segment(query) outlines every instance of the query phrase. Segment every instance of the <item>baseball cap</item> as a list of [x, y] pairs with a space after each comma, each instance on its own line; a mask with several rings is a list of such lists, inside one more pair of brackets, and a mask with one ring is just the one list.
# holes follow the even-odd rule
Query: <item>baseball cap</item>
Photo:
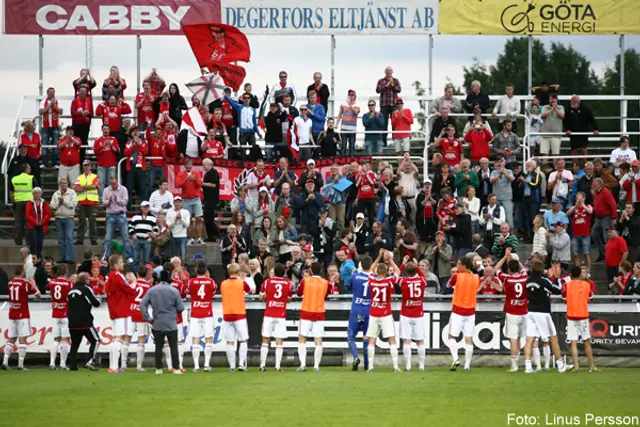
[[356, 95], [356, 91], [352, 89], [349, 89], [348, 91], [348, 95], [354, 94], [355, 95]]
[[304, 251], [311, 252], [313, 251], [313, 247], [309, 244], [308, 244], [302, 247], [303, 252]]
[[86, 158], [83, 162], [83, 166], [86, 165], [92, 165], [92, 164], [91, 160], [87, 159]]
[[147, 269], [152, 269], [154, 268], [152, 264], [148, 263], [149, 264], [145, 264], [145, 267], [149, 268]]
[[259, 192], [266, 192], [268, 193], [269, 191], [266, 186], [262, 186], [261, 188], [260, 186]]
[[175, 196], [174, 199], [174, 201], [179, 201], [177, 200], [181, 201], [183, 200], [181, 196]]
[[560, 259], [556, 258], [552, 259], [551, 263], [561, 263]]
[[403, 99], [401, 98], [397, 98], [395, 102], [395, 104], [403, 104]]
[[306, 163], [307, 165], [311, 164], [315, 165], [315, 161], [313, 159], [309, 159]]
[[310, 178], [306, 180], [305, 183], [305, 184], [310, 183], [314, 183], [315, 185], [315, 181], [312, 179]]
[[319, 210], [319, 213], [328, 213], [328, 208], [325, 206], [323, 207]]
[[195, 254], [194, 254], [191, 260], [192, 261], [198, 261], [206, 259], [202, 253], [197, 253]]
[[364, 219], [365, 216], [364, 215], [362, 212], [356, 214], [356, 219]]
[[557, 203], [561, 204], [562, 202], [562, 200], [561, 199], [556, 197], [557, 198], [553, 198], [552, 201], [552, 203]]
[[431, 179], [428, 177], [427, 176], [424, 180], [425, 185], [427, 183], [432, 183]]
[[94, 269], [101, 269], [101, 264], [95, 263], [94, 264], [93, 263], [91, 267], [92, 271]]
[[633, 167], [637, 167], [640, 166], [640, 160], [634, 160], [631, 162], [631, 166]]
[[444, 236], [444, 233], [443, 232], [439, 230], [439, 232], [438, 230], [435, 234], [436, 236], [439, 235], [439, 234]]
[[140, 207], [149, 207], [150, 205], [151, 204], [147, 201], [143, 201], [140, 205]]

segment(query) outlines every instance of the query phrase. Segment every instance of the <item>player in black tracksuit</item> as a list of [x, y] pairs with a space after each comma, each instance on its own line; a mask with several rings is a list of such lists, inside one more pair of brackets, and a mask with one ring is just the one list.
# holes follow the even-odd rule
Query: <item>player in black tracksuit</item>
[[93, 371], [98, 371], [96, 356], [99, 342], [99, 336], [93, 325], [94, 318], [91, 312], [92, 307], [99, 307], [101, 302], [94, 294], [91, 288], [87, 283], [88, 276], [82, 272], [68, 295], [68, 313], [69, 329], [72, 343], [69, 355], [69, 365], [71, 371], [78, 370], [77, 361], [77, 351], [84, 337], [90, 342], [89, 358], [85, 365], [89, 369]]
[[[527, 336], [525, 348], [525, 373], [533, 373], [531, 362], [532, 351], [534, 342], [539, 337], [543, 342], [543, 346], [547, 347], [550, 341], [552, 350], [557, 360], [557, 364], [559, 372], [563, 373], [566, 368], [563, 361], [558, 342], [557, 336], [551, 315], [551, 309], [550, 294], [561, 294], [561, 289], [558, 285], [551, 282], [548, 278], [543, 276], [544, 272], [544, 263], [537, 261], [532, 264], [530, 274], [526, 286], [528, 295]], [[548, 355], [548, 350], [545, 350], [545, 369], [549, 370]], [[539, 371], [539, 352], [536, 356]]]

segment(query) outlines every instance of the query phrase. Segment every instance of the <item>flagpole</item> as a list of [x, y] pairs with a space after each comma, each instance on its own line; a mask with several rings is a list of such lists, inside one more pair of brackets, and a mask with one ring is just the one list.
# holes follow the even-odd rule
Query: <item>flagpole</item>
[[333, 99], [335, 99], [335, 54], [336, 42], [335, 35], [331, 34], [331, 76], [330, 83], [331, 97], [329, 101], [330, 105], [331, 117], [335, 117], [335, 103]]

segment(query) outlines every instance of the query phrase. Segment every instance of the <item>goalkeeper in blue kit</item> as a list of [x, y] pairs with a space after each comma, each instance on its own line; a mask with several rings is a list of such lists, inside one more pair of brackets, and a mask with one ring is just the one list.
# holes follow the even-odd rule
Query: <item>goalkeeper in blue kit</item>
[[349, 349], [353, 357], [353, 361], [352, 370], [356, 372], [361, 361], [358, 355], [358, 351], [355, 339], [359, 331], [363, 331], [363, 344], [364, 370], [368, 370], [368, 341], [366, 335], [365, 337], [369, 322], [370, 297], [369, 290], [369, 281], [370, 271], [373, 261], [370, 256], [364, 256], [360, 261], [362, 272], [356, 271], [352, 273], [350, 285], [353, 296], [348, 328], [347, 332]]

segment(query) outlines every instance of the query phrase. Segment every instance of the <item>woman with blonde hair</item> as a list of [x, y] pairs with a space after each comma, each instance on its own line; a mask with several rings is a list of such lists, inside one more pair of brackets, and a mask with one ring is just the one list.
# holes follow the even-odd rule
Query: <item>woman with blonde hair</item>
[[537, 253], [546, 256], [548, 255], [547, 248], [547, 238], [546, 238], [548, 231], [546, 226], [546, 222], [542, 214], [537, 214], [533, 221], [533, 246], [532, 253]]
[[255, 290], [260, 290], [262, 284], [264, 280], [264, 276], [262, 273], [260, 263], [257, 259], [253, 258], [248, 261], [248, 265], [250, 272], [250, 276], [253, 280], [256, 286]]
[[[124, 91], [127, 87], [126, 81], [120, 76], [118, 67], [114, 65], [111, 65], [109, 76], [104, 80], [102, 88], [102, 99], [106, 102], [111, 94], [115, 95], [118, 99], [122, 100], [124, 97]], [[111, 93], [109, 90], [109, 86], [113, 85], [113, 90]]]
[[275, 257], [271, 256], [270, 256], [265, 259], [263, 269], [263, 274], [264, 278], [269, 278], [273, 277], [273, 269], [276, 263]]

